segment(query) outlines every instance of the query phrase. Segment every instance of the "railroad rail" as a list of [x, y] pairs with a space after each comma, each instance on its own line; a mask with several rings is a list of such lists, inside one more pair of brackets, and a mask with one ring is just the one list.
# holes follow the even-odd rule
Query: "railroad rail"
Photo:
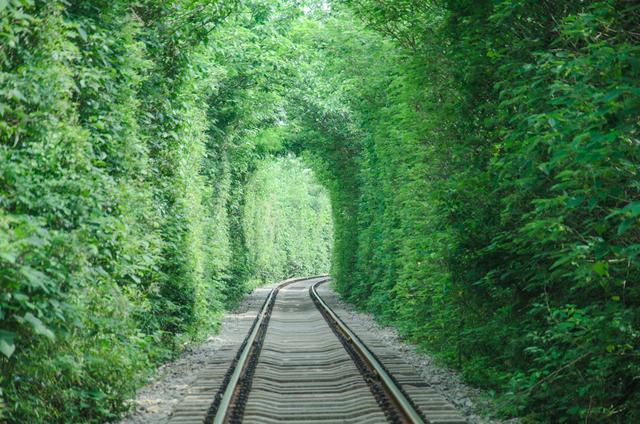
[[[467, 422], [445, 400], [419, 378], [411, 367], [371, 337], [365, 342], [340, 316], [330, 305], [324, 284], [330, 279], [326, 276], [319, 276], [288, 280], [270, 290], [266, 295], [243, 341], [229, 365], [204, 415], [204, 423], [316, 423], [462, 423]], [[203, 418], [196, 419], [208, 389], [198, 393], [198, 403], [192, 403], [170, 421], [175, 424], [203, 422]]]

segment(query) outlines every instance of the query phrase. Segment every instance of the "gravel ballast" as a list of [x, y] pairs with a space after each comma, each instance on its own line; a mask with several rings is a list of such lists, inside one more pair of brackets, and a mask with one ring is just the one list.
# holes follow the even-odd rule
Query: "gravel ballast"
[[[417, 346], [403, 341], [394, 328], [382, 326], [369, 314], [358, 311], [350, 304], [341, 300], [329, 283], [320, 286], [319, 293], [339, 317], [349, 326], [360, 327], [373, 334], [386, 345], [386, 347], [396, 352], [405, 362], [413, 367], [421, 378], [451, 403], [472, 424], [516, 423], [517, 420], [500, 421], [483, 416], [480, 411], [491, 410], [490, 402], [481, 390], [469, 386], [463, 383], [456, 371], [437, 365], [433, 357], [419, 350]], [[361, 335], [356, 330], [356, 334]]]
[[[240, 306], [225, 316], [218, 334], [210, 335], [203, 343], [186, 349], [177, 360], [160, 366], [147, 385], [139, 390], [135, 399], [131, 400], [133, 411], [119, 422], [122, 424], [159, 424], [168, 422], [174, 409], [188, 394], [190, 386], [196, 381], [201, 370], [207, 366], [208, 361], [224, 347], [235, 345], [239, 346], [246, 335], [246, 330], [240, 330], [240, 321], [254, 317], [268, 292], [269, 286], [255, 291], [244, 299]], [[320, 294], [325, 300], [348, 325], [353, 323], [371, 333], [399, 355], [404, 361], [413, 366], [422, 379], [443, 396], [452, 404], [473, 424], [483, 424], [504, 422], [490, 419], [480, 415], [479, 409], [489, 410], [490, 406], [480, 390], [465, 385], [455, 371], [436, 365], [436, 361], [430, 356], [418, 350], [416, 346], [402, 341], [394, 328], [380, 326], [371, 315], [356, 311], [353, 306], [340, 300], [330, 287], [325, 287]]]
[[234, 346], [239, 346], [246, 335], [246, 321], [254, 318], [269, 291], [269, 288], [261, 288], [248, 295], [236, 309], [225, 315], [218, 333], [211, 335], [201, 344], [187, 348], [176, 360], [163, 365], [159, 367], [147, 385], [139, 390], [135, 399], [131, 400], [134, 408], [130, 414], [121, 420], [119, 424], [163, 424], [168, 422], [175, 408], [186, 396], [202, 370], [206, 368], [209, 362], [223, 347]]

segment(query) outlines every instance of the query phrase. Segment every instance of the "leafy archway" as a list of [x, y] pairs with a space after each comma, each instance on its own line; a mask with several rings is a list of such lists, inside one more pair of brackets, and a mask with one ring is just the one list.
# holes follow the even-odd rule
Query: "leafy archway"
[[502, 415], [527, 415], [538, 421], [638, 421], [640, 291], [633, 283], [640, 277], [638, 207], [638, 33], [640, 11], [632, 0], [572, 1], [491, 1], [353, 0], [345, 2], [307, 1], [16, 1], [0, 2], [0, 253], [0, 382], [9, 420], [27, 422], [104, 421], [118, 415], [146, 370], [214, 327], [220, 314], [245, 292], [250, 267], [243, 224], [248, 183], [265, 159], [296, 154], [314, 171], [330, 195], [334, 226], [332, 273], [340, 293], [460, 370], [469, 381], [490, 388], [502, 397]]

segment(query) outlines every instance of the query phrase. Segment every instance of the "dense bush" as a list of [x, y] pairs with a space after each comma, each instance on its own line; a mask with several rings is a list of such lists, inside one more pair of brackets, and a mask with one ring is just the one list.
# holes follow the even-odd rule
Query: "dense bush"
[[[187, 337], [194, 337], [214, 324], [224, 298], [206, 264], [216, 255], [208, 247], [215, 208], [206, 208], [211, 192], [201, 167], [209, 129], [208, 102], [215, 74], [205, 67], [192, 68], [194, 63], [213, 65], [204, 48], [190, 40], [189, 21], [182, 36], [168, 33], [163, 19], [175, 20], [174, 13], [158, 2], [153, 7], [125, 2], [14, 2], [2, 5], [0, 131], [0, 298], [2, 391], [8, 419], [15, 422], [97, 422], [117, 416], [152, 362], [170, 354]], [[198, 8], [192, 11], [220, 20], [226, 8]], [[203, 27], [202, 19], [185, 9], [195, 28]], [[174, 51], [176, 43], [182, 45], [179, 56]]]
[[[279, 136], [270, 141], [263, 130], [282, 120], [283, 107], [277, 90], [289, 76], [271, 72], [284, 61], [281, 57], [262, 57], [261, 51], [277, 47], [280, 39], [263, 20], [270, 12], [268, 3], [254, 2], [240, 8], [235, 2], [81, 1], [15, 1], [0, 4], [0, 66], [0, 350], [2, 417], [12, 422], [101, 422], [118, 417], [150, 368], [215, 327], [225, 306], [234, 303], [247, 289], [247, 280], [255, 275], [248, 261], [243, 218], [245, 188], [258, 163], [282, 148]], [[303, 239], [314, 248], [299, 260], [300, 272], [326, 266], [327, 233], [317, 245]], [[308, 192], [291, 194], [307, 204], [322, 198]], [[320, 216], [328, 229], [325, 198]]]
[[[104, 421], [116, 417], [148, 368], [215, 325], [217, 316], [245, 292], [248, 280], [319, 270], [327, 265], [326, 199], [315, 216], [299, 206], [318, 200], [300, 167], [269, 159], [292, 151], [313, 169], [329, 194], [334, 232], [331, 269], [340, 292], [463, 372], [468, 381], [488, 388], [498, 395], [500, 413], [542, 421], [638, 421], [640, 294], [634, 284], [640, 277], [639, 127], [640, 97], [640, 8], [631, 0], [570, 1], [350, 0], [345, 3], [249, 1], [49, 1], [13, 0], [0, 3], [0, 383], [8, 420], [18, 422]], [[272, 256], [274, 241], [312, 221], [319, 225]], [[276, 202], [277, 215], [257, 215], [268, 201], [267, 190], [293, 196], [301, 204]]]
[[[638, 187], [638, 118], [640, 110], [637, 27], [640, 23], [640, 9], [631, 1], [547, 2], [510, 1], [382, 2], [362, 0], [350, 4], [372, 27], [404, 48], [392, 64], [376, 54], [366, 51], [370, 68], [342, 66], [343, 80], [361, 100], [348, 100], [365, 132], [356, 162], [359, 174], [356, 270], [350, 279], [339, 278], [341, 292], [398, 326], [409, 336], [464, 371], [466, 378], [502, 393], [504, 413], [530, 416], [535, 421], [633, 421], [638, 419], [639, 293], [632, 283], [640, 277]], [[320, 32], [353, 55], [359, 50], [358, 34], [346, 42], [335, 28]], [[335, 254], [353, 258], [353, 249]]]
[[313, 175], [294, 157], [284, 157], [277, 160], [263, 163], [254, 173], [247, 187], [245, 200], [246, 204], [243, 219], [251, 275], [259, 284], [281, 280], [294, 276], [327, 274], [330, 266], [332, 235], [331, 209], [327, 193], [314, 180]]
[[501, 412], [546, 421], [633, 421], [638, 415], [638, 293], [631, 283], [639, 277], [638, 242], [638, 53], [638, 8], [630, 2], [446, 2], [448, 3], [352, 1], [351, 6], [379, 35], [366, 30], [343, 9], [301, 19], [290, 35], [301, 48], [300, 82], [291, 92], [293, 113], [300, 121], [290, 147], [309, 154], [332, 197], [335, 231], [333, 270], [339, 290], [349, 299], [367, 308], [449, 363], [462, 369], [468, 380], [499, 392]]

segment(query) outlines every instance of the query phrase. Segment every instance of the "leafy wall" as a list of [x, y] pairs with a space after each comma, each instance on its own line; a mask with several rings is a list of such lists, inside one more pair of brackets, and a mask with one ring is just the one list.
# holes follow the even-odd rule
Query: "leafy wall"
[[245, 198], [246, 203], [243, 220], [247, 249], [248, 261], [255, 284], [268, 283], [296, 276], [305, 276], [325, 274], [329, 272], [333, 234], [330, 203], [327, 193], [316, 181], [310, 170], [294, 157], [285, 157], [262, 163], [252, 176], [247, 186]]
[[501, 415], [521, 415], [533, 421], [638, 421], [640, 292], [638, 149], [640, 8], [631, 0], [572, 1], [352, 0], [344, 4], [309, 1], [305, 5], [259, 0], [242, 3], [203, 1], [12, 1], [0, 3], [0, 338], [1, 385], [8, 419], [19, 422], [105, 421], [118, 415], [146, 371], [216, 324], [216, 317], [243, 294], [256, 269], [244, 224], [258, 198], [251, 177], [267, 158], [291, 151], [311, 167], [329, 193], [334, 231], [331, 272], [341, 293], [464, 373], [466, 380], [494, 391]]
[[[403, 333], [463, 372], [468, 380], [498, 392], [501, 413], [526, 416], [535, 421], [632, 421], [638, 419], [640, 293], [632, 282], [640, 278], [638, 186], [638, 117], [640, 112], [638, 50], [639, 7], [631, 1], [544, 2], [524, 1], [353, 1], [351, 7], [381, 38], [377, 38], [337, 11], [324, 25], [308, 24], [301, 38], [323, 54], [308, 70], [319, 80], [341, 88], [332, 92], [319, 82], [310, 106], [334, 127], [315, 126], [329, 141], [320, 147], [324, 158], [349, 151], [356, 176], [351, 195], [352, 225], [336, 227], [337, 239], [351, 239], [349, 247], [336, 246], [334, 253], [350, 270], [338, 275], [338, 287], [346, 297], [401, 329]], [[336, 132], [346, 139], [336, 144]]]

